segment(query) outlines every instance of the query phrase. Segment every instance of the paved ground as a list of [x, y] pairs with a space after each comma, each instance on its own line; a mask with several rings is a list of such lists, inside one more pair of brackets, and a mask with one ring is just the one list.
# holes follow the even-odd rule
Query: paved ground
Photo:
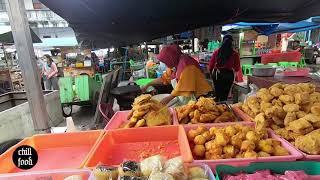
[[[90, 125], [92, 124], [95, 112], [95, 108], [86, 106], [78, 106], [74, 105], [72, 106], [73, 110], [72, 117], [75, 125], [78, 130], [90, 130]], [[116, 99], [113, 106], [113, 108], [114, 112], [119, 111], [119, 107], [116, 101]], [[66, 126], [66, 122], [64, 121], [58, 126], [61, 127]], [[97, 127], [104, 128], [105, 124], [102, 124]]]
[[[92, 123], [95, 111], [95, 109], [91, 107], [79, 106], [74, 105], [73, 107], [73, 111], [72, 116], [74, 123], [77, 129], [82, 130], [90, 130], [89, 125]], [[66, 126], [66, 122], [64, 121], [58, 126], [63, 127], [61, 126]]]

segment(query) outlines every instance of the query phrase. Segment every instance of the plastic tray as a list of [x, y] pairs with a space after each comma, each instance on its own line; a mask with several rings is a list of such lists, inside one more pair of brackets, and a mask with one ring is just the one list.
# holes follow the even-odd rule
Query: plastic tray
[[100, 163], [107, 165], [117, 165], [121, 164], [125, 160], [133, 160], [139, 162], [143, 159], [153, 155], [159, 154], [165, 156], [163, 157], [172, 158], [178, 156], [182, 156], [183, 161], [187, 163], [192, 162], [192, 156], [187, 138], [187, 137], [182, 126], [161, 126], [157, 127], [147, 128], [142, 128], [120, 129], [107, 131], [96, 147], [94, 149], [85, 165], [85, 167], [93, 168]]
[[237, 107], [233, 106], [232, 105], [232, 109], [235, 115], [239, 117], [244, 121], [249, 122], [254, 122], [254, 119], [252, 118], [247, 114]]
[[297, 151], [299, 151], [303, 156], [303, 160], [310, 161], [320, 161], [320, 155], [310, 155], [300, 150], [293, 145], [285, 139], [279, 136], [284, 141], [287, 143], [293, 148], [297, 149]]
[[[129, 111], [119, 111], [114, 114], [114, 115], [110, 120], [104, 129], [106, 130], [119, 129], [122, 124], [128, 122], [127, 117], [129, 113]], [[172, 122], [174, 125], [176, 121], [177, 123], [176, 116], [173, 109], [171, 108], [169, 108], [169, 110], [171, 113], [172, 118]]]
[[[295, 161], [295, 160], [303, 158], [303, 156], [299, 151], [292, 147], [292, 145], [288, 143], [281, 138], [276, 135], [271, 129], [268, 129], [269, 136], [275, 139], [280, 141], [283, 147], [287, 149], [290, 153], [290, 155], [286, 156], [273, 156], [269, 157], [249, 158], [234, 158], [230, 159], [212, 160], [196, 160], [192, 161], [196, 164], [199, 163], [204, 163], [208, 165], [214, 170], [216, 166], [220, 164], [225, 164], [229, 165], [238, 166], [248, 165], [249, 163], [256, 162], [264, 162], [285, 161]], [[204, 125], [208, 128], [215, 127], [223, 127], [231, 125], [240, 124], [251, 126], [254, 126], [254, 123], [250, 122], [238, 122], [236, 123], [224, 123], [209, 125]], [[188, 126], [184, 126], [185, 131], [187, 132], [191, 129], [198, 127], [198, 125], [190, 125]]]
[[294, 77], [305, 77], [309, 76], [310, 69], [308, 68], [299, 68], [295, 71], [285, 71], [283, 72], [283, 76]]
[[263, 170], [268, 169], [272, 171], [273, 173], [282, 174], [286, 171], [289, 170], [302, 170], [306, 172], [307, 174], [312, 175], [320, 175], [320, 162], [310, 162], [299, 161], [295, 162], [272, 162], [256, 163], [252, 163], [248, 166], [242, 167], [236, 167], [225, 165], [221, 165], [217, 166], [216, 171], [216, 179], [218, 180], [222, 180], [222, 173], [231, 174], [239, 173], [240, 172], [253, 173], [258, 170]]
[[52, 134], [36, 135], [32, 137], [23, 140], [8, 150], [0, 156], [0, 173], [7, 173], [22, 172], [23, 170], [18, 169], [14, 164], [12, 160], [12, 154], [16, 148], [22, 145], [28, 145], [34, 147], [38, 154], [38, 161], [36, 165], [31, 169], [26, 171], [38, 171], [54, 169], [75, 168], [82, 168], [89, 155], [89, 153], [103, 135], [105, 131], [84, 131], [82, 132], [64, 133], [56, 134]]
[[0, 175], [0, 180], [46, 180], [62, 180], [67, 177], [74, 175], [80, 175], [82, 178], [84, 180], [88, 179], [91, 173], [91, 171], [90, 170], [82, 169], [66, 169], [62, 170], [57, 170], [45, 171], [33, 172], [29, 172], [13, 173]]

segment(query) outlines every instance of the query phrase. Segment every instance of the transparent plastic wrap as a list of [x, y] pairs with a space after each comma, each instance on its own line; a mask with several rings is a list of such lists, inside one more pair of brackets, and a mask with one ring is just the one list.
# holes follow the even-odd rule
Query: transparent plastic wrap
[[214, 180], [214, 176], [211, 170], [207, 165], [203, 164], [198, 164], [200, 165], [188, 165], [187, 168], [186, 172], [188, 177], [188, 180]]
[[98, 165], [93, 171], [93, 172], [89, 179], [90, 179], [93, 174], [93, 179], [91, 180], [117, 180], [118, 178], [118, 168], [116, 167], [109, 167], [102, 165]]
[[182, 158], [180, 156], [171, 159], [166, 162], [164, 166], [164, 172], [171, 175], [176, 179], [183, 180], [187, 180], [187, 177], [185, 173], [185, 170]]
[[259, 89], [255, 84], [250, 84], [249, 83], [250, 91], [245, 97], [245, 99], [244, 103], [246, 101], [248, 97], [252, 96], [256, 96], [256, 94]]
[[152, 156], [143, 160], [140, 164], [142, 175], [147, 177], [150, 176], [152, 172], [159, 172], [163, 170], [164, 166], [165, 159], [161, 156], [159, 155], [155, 155], [157, 156]]

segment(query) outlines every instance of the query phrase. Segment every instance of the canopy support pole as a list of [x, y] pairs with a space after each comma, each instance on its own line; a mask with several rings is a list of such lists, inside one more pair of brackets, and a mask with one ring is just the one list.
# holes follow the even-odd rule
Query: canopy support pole
[[47, 111], [40, 82], [39, 72], [34, 52], [28, 21], [26, 14], [24, 2], [23, 0], [6, 0], [6, 7], [8, 11], [8, 14], [15, 44], [19, 59], [19, 64], [21, 68], [26, 92], [30, 110], [32, 117], [35, 131], [48, 131], [49, 128], [48, 121], [49, 120]]

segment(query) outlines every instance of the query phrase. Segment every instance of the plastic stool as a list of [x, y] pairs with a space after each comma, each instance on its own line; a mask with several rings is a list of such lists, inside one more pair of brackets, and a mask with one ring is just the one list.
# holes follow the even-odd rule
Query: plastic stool
[[305, 59], [303, 56], [298, 64], [298, 67], [302, 68], [307, 66], [306, 65]]
[[279, 62], [278, 65], [284, 68], [290, 67], [289, 66], [289, 62]]
[[298, 62], [289, 62], [289, 66], [292, 67], [298, 67]]
[[243, 64], [242, 66], [243, 74], [246, 75], [251, 75], [252, 73], [252, 68], [251, 70], [252, 66], [251, 64]]
[[94, 77], [94, 80], [100, 83], [102, 83], [102, 75], [100, 73], [96, 73]]

